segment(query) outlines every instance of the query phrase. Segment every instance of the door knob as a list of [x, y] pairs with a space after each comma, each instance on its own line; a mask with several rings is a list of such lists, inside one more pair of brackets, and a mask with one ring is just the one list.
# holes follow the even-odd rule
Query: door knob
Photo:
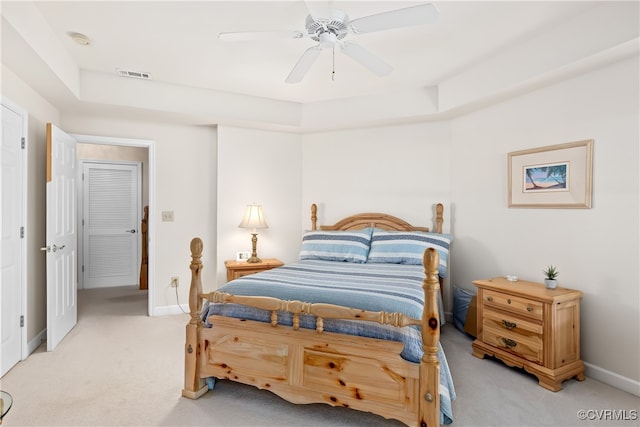
[[124, 231], [130, 233], [135, 234], [136, 232], [136, 230], [134, 229], [130, 229], [132, 230], [126, 230]]

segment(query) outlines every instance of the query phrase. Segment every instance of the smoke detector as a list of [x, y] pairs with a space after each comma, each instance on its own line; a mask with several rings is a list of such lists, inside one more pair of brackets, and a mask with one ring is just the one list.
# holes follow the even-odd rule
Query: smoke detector
[[71, 39], [75, 42], [80, 45], [86, 46], [91, 44], [91, 40], [84, 34], [76, 32], [71, 32], [67, 33]]

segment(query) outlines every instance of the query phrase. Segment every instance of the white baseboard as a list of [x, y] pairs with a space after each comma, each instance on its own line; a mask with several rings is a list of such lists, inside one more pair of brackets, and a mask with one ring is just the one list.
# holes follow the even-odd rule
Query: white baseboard
[[27, 353], [24, 358], [23, 360], [25, 359], [37, 349], [40, 345], [46, 341], [47, 333], [46, 329], [44, 329], [31, 340], [27, 342]]
[[591, 378], [602, 382], [624, 391], [640, 397], [640, 382], [631, 379], [591, 364], [585, 362], [585, 375]]
[[182, 304], [178, 305], [164, 306], [154, 308], [150, 316], [161, 316], [168, 315], [185, 314], [189, 315], [190, 310], [188, 304]]

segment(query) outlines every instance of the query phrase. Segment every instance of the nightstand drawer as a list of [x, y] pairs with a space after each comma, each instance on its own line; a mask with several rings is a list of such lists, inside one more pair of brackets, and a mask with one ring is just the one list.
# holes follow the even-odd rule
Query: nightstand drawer
[[483, 330], [482, 341], [490, 345], [507, 351], [525, 359], [539, 364], [543, 364], [543, 342], [541, 334], [533, 333], [522, 329], [518, 331], [514, 329], [510, 330], [502, 326], [502, 324], [490, 319], [485, 319], [483, 323]]
[[542, 322], [528, 321], [512, 316], [505, 312], [499, 311], [489, 308], [485, 308], [483, 319], [485, 324], [490, 323], [492, 328], [508, 330], [524, 335], [528, 335], [535, 334], [541, 336], [543, 333], [543, 327]]
[[285, 265], [277, 259], [272, 258], [270, 259], [264, 259], [257, 263], [250, 263], [242, 261], [232, 261], [234, 260], [225, 261], [225, 265], [227, 269], [227, 281], [229, 281], [245, 276], [276, 268]]
[[254, 274], [265, 270], [264, 268], [261, 268], [257, 269], [250, 269], [238, 270], [234, 271], [229, 275], [228, 280], [231, 280], [239, 278], [245, 276]]
[[485, 288], [483, 298], [483, 304], [489, 307], [493, 307], [505, 310], [535, 319], [542, 320], [543, 316], [543, 303], [539, 302], [486, 289]]

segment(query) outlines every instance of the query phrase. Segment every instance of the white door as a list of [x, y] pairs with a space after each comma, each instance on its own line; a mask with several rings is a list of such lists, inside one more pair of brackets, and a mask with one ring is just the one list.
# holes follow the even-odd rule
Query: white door
[[83, 167], [83, 269], [83, 288], [137, 285], [139, 280], [140, 258], [140, 237], [138, 233], [140, 218], [140, 192], [141, 176], [139, 163], [122, 162], [118, 163], [104, 163], [84, 162]]
[[4, 375], [21, 359], [22, 351], [22, 286], [24, 286], [23, 258], [24, 232], [24, 205], [25, 185], [23, 172], [24, 166], [24, 151], [23, 142], [26, 137], [25, 133], [27, 116], [25, 112], [17, 111], [3, 100], [2, 107], [1, 173], [2, 214], [1, 218], [0, 279], [1, 335], [0, 376]]
[[77, 267], [76, 197], [76, 139], [54, 126], [47, 123], [47, 148], [46, 217], [47, 309], [47, 351], [52, 351], [76, 324], [77, 320]]

